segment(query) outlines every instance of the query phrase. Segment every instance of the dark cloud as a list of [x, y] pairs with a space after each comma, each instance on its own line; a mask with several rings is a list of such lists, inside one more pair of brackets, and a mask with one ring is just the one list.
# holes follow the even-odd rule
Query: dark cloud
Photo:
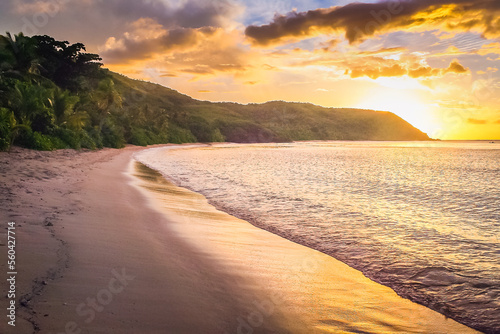
[[126, 34], [122, 39], [112, 39], [107, 42], [111, 43], [108, 50], [101, 52], [102, 57], [109, 63], [121, 63], [130, 61], [148, 59], [157, 54], [179, 49], [191, 48], [195, 46], [201, 41], [213, 35], [218, 29], [205, 26], [204, 28], [176, 28], [166, 31], [155, 37], [149, 38], [140, 35]]
[[82, 42], [94, 50], [111, 36], [119, 37], [128, 29], [130, 24], [141, 19], [152, 19], [166, 29], [187, 28], [196, 29], [206, 27], [224, 27], [230, 22], [241, 12], [242, 8], [237, 0], [195, 0], [175, 1], [153, 0], [0, 0], [0, 29], [17, 33], [21, 31], [28, 35], [43, 34], [49, 34], [57, 39]]
[[160, 0], [108, 0], [104, 1], [94, 0], [93, 4], [96, 10], [106, 11], [111, 15], [124, 17], [128, 21], [134, 21], [143, 18], [152, 18], [165, 27], [173, 27], [178, 26], [186, 28], [199, 28], [207, 26], [217, 27], [221, 27], [228, 18], [233, 16], [239, 11], [239, 7], [234, 1], [226, 0], [192, 0], [184, 2], [181, 6], [175, 7], [169, 4], [171, 2]]
[[398, 29], [411, 28], [429, 25], [440, 25], [447, 29], [465, 31], [475, 28], [480, 29], [485, 35], [500, 36], [500, 1], [493, 0], [387, 0], [375, 3], [352, 3], [347, 5], [313, 10], [305, 12], [292, 12], [286, 15], [276, 15], [271, 23], [260, 26], [247, 26], [245, 33], [254, 43], [262, 45], [280, 42], [283, 38], [312, 36], [320, 32], [344, 32], [346, 37], [351, 43], [362, 40], [375, 34]]

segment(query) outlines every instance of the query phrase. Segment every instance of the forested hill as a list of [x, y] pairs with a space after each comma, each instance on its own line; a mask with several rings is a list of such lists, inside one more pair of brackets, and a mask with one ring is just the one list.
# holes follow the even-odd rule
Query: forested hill
[[304, 103], [290, 103], [278, 101], [259, 104], [214, 103], [196, 100], [163, 86], [133, 79], [103, 69], [99, 55], [86, 53], [84, 45], [58, 41], [48, 36], [7, 35], [0, 37], [0, 149], [8, 149], [11, 143], [35, 149], [79, 148], [122, 147], [127, 143], [142, 145], [161, 143], [208, 142], [228, 141], [237, 142], [260, 142], [306, 140], [429, 140], [428, 136], [394, 114], [367, 110], [326, 108]]

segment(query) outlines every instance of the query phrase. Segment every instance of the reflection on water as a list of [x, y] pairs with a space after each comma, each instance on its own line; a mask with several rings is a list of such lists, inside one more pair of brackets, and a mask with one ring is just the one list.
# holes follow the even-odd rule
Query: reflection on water
[[255, 145], [225, 145], [187, 150], [171, 150], [148, 157], [148, 161], [178, 184], [202, 193], [216, 205], [237, 216], [300, 243], [322, 251], [362, 271], [369, 277], [391, 287], [399, 294], [424, 304], [471, 326], [487, 332], [500, 332], [500, 245], [498, 241], [500, 222], [500, 145], [481, 142], [471, 143], [406, 143], [315, 142], [311, 143]]

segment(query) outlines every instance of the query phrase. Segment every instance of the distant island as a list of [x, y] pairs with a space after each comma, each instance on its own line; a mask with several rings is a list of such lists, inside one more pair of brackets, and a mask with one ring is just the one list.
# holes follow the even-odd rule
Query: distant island
[[103, 68], [99, 55], [86, 52], [85, 46], [81, 43], [71, 44], [66, 41], [57, 41], [49, 36], [25, 36], [21, 33], [13, 36], [9, 33], [0, 36], [0, 150], [8, 150], [12, 145], [41, 150], [50, 150], [66, 148], [78, 149], [82, 148], [95, 149], [106, 147], [120, 148], [128, 144], [144, 146], [152, 144], [200, 142], [283, 142], [307, 140], [431, 140], [428, 136], [393, 113], [369, 110], [328, 108], [306, 103], [295, 103], [276, 101], [259, 104], [216, 103], [196, 100], [188, 96], [157, 84], [131, 79]]

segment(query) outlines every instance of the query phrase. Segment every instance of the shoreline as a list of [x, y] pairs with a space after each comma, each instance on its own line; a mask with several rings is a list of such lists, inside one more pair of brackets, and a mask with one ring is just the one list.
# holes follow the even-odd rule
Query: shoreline
[[[107, 149], [95, 152], [78, 152], [72, 151], [38, 152], [15, 148], [11, 154], [0, 153], [0, 174], [5, 181], [1, 195], [5, 207], [0, 216], [3, 222], [16, 220], [19, 258], [18, 303], [16, 328], [6, 328], [5, 333], [69, 333], [78, 332], [107, 333], [111, 330], [122, 333], [153, 333], [168, 330], [177, 333], [233, 333], [250, 328], [263, 333], [299, 333], [306, 327], [311, 333], [329, 332], [341, 328], [352, 331], [378, 326], [412, 332], [425, 327], [444, 333], [452, 328], [461, 332], [475, 332], [429, 309], [398, 297], [393, 291], [369, 280], [357, 271], [330, 257], [272, 234], [207, 206], [205, 197], [157, 180], [154, 186], [161, 189], [160, 193], [138, 188], [139, 179], [133, 177], [133, 154], [145, 149], [141, 147], [128, 147], [122, 150]], [[227, 222], [225, 233], [210, 234], [215, 222]], [[316, 317], [308, 317], [305, 311], [318, 304]], [[314, 290], [304, 292], [305, 283], [314, 278]], [[170, 212], [164, 208], [158, 210], [158, 201], [170, 205]], [[182, 225], [193, 220], [198, 222], [195, 228]], [[380, 308], [381, 301], [390, 303], [388, 309]], [[417, 319], [413, 325], [406, 324], [407, 319]], [[237, 227], [239, 232], [235, 241], [233, 227]], [[394, 305], [404, 305], [403, 309], [394, 309]], [[339, 283], [347, 281], [350, 289]], [[309, 259], [315, 259], [316, 265], [309, 263]], [[6, 237], [2, 231], [2, 246]], [[0, 269], [5, 272], [3, 262]]]
[[[18, 265], [16, 327], [8, 326], [4, 320], [0, 326], [1, 333], [107, 333], [111, 331], [119, 333], [220, 333], [231, 332], [239, 326], [240, 314], [248, 314], [248, 301], [256, 300], [252, 293], [234, 284], [235, 280], [243, 282], [244, 278], [220, 269], [215, 261], [190, 246], [168, 228], [169, 218], [152, 209], [140, 191], [131, 185], [132, 179], [128, 172], [132, 154], [145, 148], [129, 147], [122, 150], [105, 150], [94, 152], [59, 151], [53, 152], [39, 152], [15, 148], [10, 155], [0, 155], [0, 172], [5, 181], [2, 193], [2, 200], [12, 199], [11, 206], [0, 214], [3, 222], [17, 221]], [[264, 333], [286, 333], [277, 322], [281, 316], [277, 315], [267, 320], [262, 328]], [[6, 233], [1, 233], [2, 240], [0, 250], [5, 250]], [[18, 184], [20, 174], [26, 174], [27, 182]], [[4, 298], [0, 306], [6, 311], [8, 299]], [[0, 270], [7, 272], [5, 265], [7, 261], [1, 261]], [[46, 180], [43, 176], [46, 172], [51, 175]]]
[[[408, 326], [400, 332], [418, 331], [425, 327], [425, 332], [442, 333], [453, 331], [467, 332], [468, 327], [460, 324], [464, 328], [459, 329], [443, 328], [456, 322], [426, 307], [399, 296], [390, 288], [366, 278], [361, 272], [330, 256], [277, 234], [273, 234], [265, 227], [235, 217], [233, 212], [213, 203], [202, 195], [184, 187], [176, 186], [167, 176], [155, 171], [165, 184], [165, 190], [156, 192], [158, 196], [152, 196], [156, 208], [163, 206], [166, 216], [175, 217], [184, 223], [177, 223], [182, 238], [192, 239], [195, 246], [205, 242], [196, 238], [196, 234], [211, 240], [202, 248], [215, 257], [224, 259], [228, 268], [236, 261], [239, 270], [245, 272], [248, 277], [253, 275], [261, 278], [267, 275], [270, 280], [274, 277], [288, 277], [278, 284], [290, 290], [298, 276], [302, 276], [302, 284], [295, 287], [295, 296], [287, 302], [293, 304], [293, 300], [300, 299], [301, 288], [316, 285], [315, 295], [324, 294], [323, 303], [325, 310], [316, 307], [310, 303], [298, 304], [296, 308], [306, 308], [315, 311], [305, 317], [315, 316], [328, 309], [331, 314], [346, 312], [340, 305], [352, 305], [359, 310], [349, 310], [349, 317], [367, 318], [372, 319], [375, 323], [384, 321], [383, 317], [378, 319], [368, 310], [365, 314], [363, 310], [376, 309], [390, 309], [392, 304], [404, 310], [399, 319], [411, 319], [413, 313], [420, 313], [422, 309], [431, 312], [420, 319], [416, 316], [420, 329], [412, 328], [412, 324], [399, 324], [393, 319], [387, 322], [387, 327], [357, 327], [341, 319], [333, 321], [337, 325], [324, 326], [326, 331], [333, 330], [379, 332], [399, 332], [393, 328]], [[184, 206], [198, 213], [193, 218], [191, 213], [179, 214], [177, 204], [167, 204], [178, 200], [174, 196], [169, 200], [165, 199], [172, 193], [189, 193], [199, 198]], [[272, 255], [280, 247], [288, 249], [288, 254], [296, 252], [297, 256], [289, 261], [282, 261], [281, 266], [274, 274], [268, 268], [278, 263], [279, 259]], [[347, 291], [352, 291], [350, 277], [362, 276], [357, 283], [369, 292], [369, 298], [354, 297], [354, 302]], [[245, 262], [261, 249], [268, 249], [258, 256], [260, 263], [249, 265]], [[239, 235], [244, 235], [246, 227], [259, 235], [254, 239], [246, 239], [240, 240]], [[331, 287], [328, 283], [329, 277], [336, 277], [335, 297], [327, 292]], [[322, 273], [314, 272], [317, 262], [311, 267], [311, 259], [321, 261]], [[217, 212], [217, 216], [204, 220], [200, 212]], [[226, 255], [231, 253], [246, 254], [245, 261]], [[229, 241], [225, 237], [230, 233], [234, 233], [234, 241]], [[137, 159], [142, 163], [147, 162], [147, 158], [142, 158], [139, 152]], [[346, 277], [339, 277], [332, 273], [342, 271]], [[323, 282], [318, 285], [316, 277], [324, 277]], [[306, 259], [306, 266], [296, 259], [299, 258]], [[286, 295], [289, 291], [278, 291], [279, 295]], [[421, 319], [433, 319], [426, 323], [420, 323]], [[191, 234], [193, 227], [196, 232], [199, 227], [201, 232]], [[189, 221], [190, 229], [185, 228], [186, 221]], [[181, 147], [178, 149], [189, 149], [189, 147]], [[385, 315], [391, 319], [390, 312]], [[253, 250], [245, 245], [252, 245]], [[185, 199], [183, 194], [179, 200]], [[226, 247], [230, 242], [232, 247]], [[261, 240], [268, 240], [267, 244]], [[159, 147], [160, 152], [165, 150]], [[331, 276], [325, 275], [327, 271]], [[246, 265], [247, 269], [241, 269]], [[267, 293], [273, 295], [273, 291]], [[393, 313], [398, 314], [399, 310]]]
[[[224, 197], [213, 178], [207, 178], [210, 186], [204, 188], [198, 182], [192, 183], [186, 181], [191, 177], [185, 171], [180, 174], [174, 171], [171, 176], [164, 174], [170, 169], [165, 165], [163, 171], [163, 176], [175, 184], [207, 197], [208, 203], [221, 211], [250, 223], [256, 227], [277, 235], [291, 241], [326, 254], [350, 267], [363, 272], [369, 279], [392, 289], [401, 297], [433, 310], [443, 315], [478, 331], [483, 331], [489, 333], [496, 333], [496, 326], [491, 320], [496, 318], [490, 316], [490, 326], [486, 324], [480, 308], [467, 308], [465, 312], [457, 312], [452, 309], [454, 305], [448, 301], [457, 296], [445, 294], [439, 295], [424, 295], [419, 290], [410, 291], [403, 286], [399, 285], [397, 280], [390, 281], [381, 275], [372, 275], [373, 271], [365, 270], [360, 261], [356, 262], [352, 260], [344, 253], [335, 253], [329, 250], [327, 243], [321, 244], [312, 242], [305, 237], [289, 232], [285, 229], [279, 229], [279, 224], [272, 225], [267, 223], [247, 206], [240, 206], [240, 200], [232, 201], [232, 198]], [[168, 161], [168, 148], [160, 148], [154, 153], [161, 158], [155, 158], [152, 154], [150, 159], [142, 159], [143, 163], [153, 167], [157, 166], [161, 170], [162, 161]], [[188, 147], [170, 148], [174, 150], [184, 150], [198, 148], [194, 146]], [[199, 166], [199, 156], [194, 152], [192, 158], [197, 160]], [[276, 145], [274, 144], [252, 144], [258, 147], [262, 145]], [[227, 148], [224, 144], [217, 148]], [[198, 168], [199, 173], [203, 173], [202, 168]], [[190, 157], [187, 152], [183, 157]], [[225, 190], [223, 182], [220, 187]], [[228, 199], [228, 203], [224, 203], [224, 199]], [[475, 314], [472, 310], [479, 310]], [[368, 261], [364, 264], [373, 264]], [[247, 144], [234, 144], [238, 146]], [[205, 159], [208, 155], [202, 155]], [[216, 171], [216, 175], [222, 175]], [[476, 304], [473, 300], [470, 304]], [[148, 152], [144, 152], [146, 157]], [[231, 182], [235, 182], [233, 178]]]

